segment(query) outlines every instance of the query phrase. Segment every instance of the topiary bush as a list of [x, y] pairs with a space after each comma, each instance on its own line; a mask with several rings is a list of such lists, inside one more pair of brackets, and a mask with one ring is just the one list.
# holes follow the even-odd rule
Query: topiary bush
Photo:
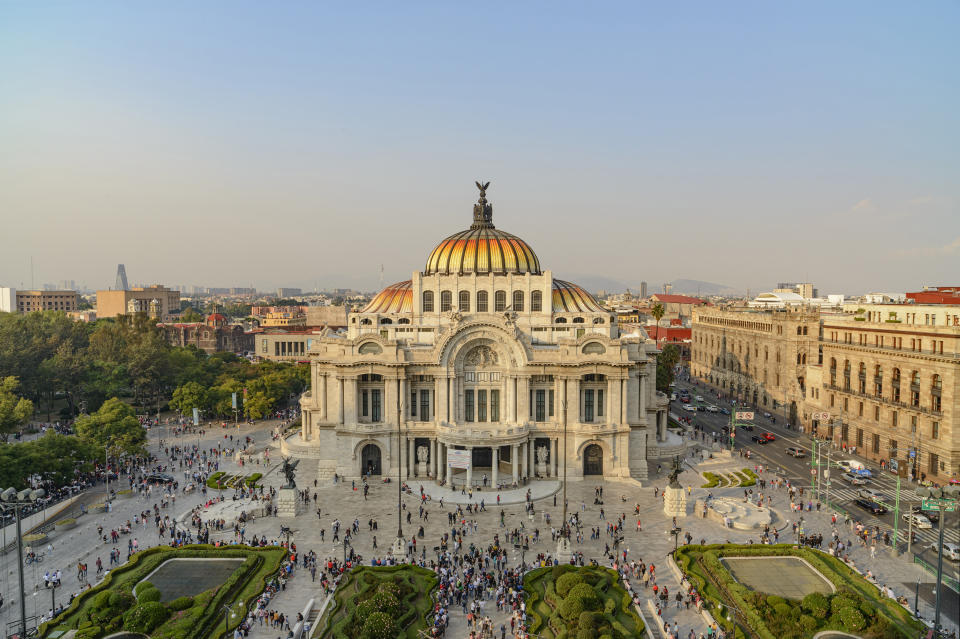
[[803, 598], [801, 605], [803, 610], [810, 614], [813, 618], [822, 620], [826, 618], [831, 608], [830, 603], [824, 595], [820, 593], [810, 593]]
[[555, 589], [558, 595], [562, 598], [566, 598], [568, 594], [574, 586], [584, 583], [584, 577], [577, 572], [569, 572], [563, 574], [556, 580]]
[[138, 590], [137, 596], [137, 600], [139, 603], [154, 602], [159, 602], [162, 597], [161, 592], [154, 587], [149, 588], [142, 588]]
[[160, 603], [155, 601], [147, 601], [149, 602], [139, 604], [123, 615], [124, 628], [132, 632], [148, 633], [161, 624], [169, 617], [170, 611]]
[[109, 607], [121, 611], [125, 610], [135, 605], [137, 602], [134, 596], [128, 592], [120, 591], [106, 591], [110, 593], [109, 600]]
[[849, 607], [841, 609], [839, 615], [844, 627], [847, 631], [854, 632], [861, 630], [866, 626], [866, 620], [861, 612], [858, 608]]
[[170, 601], [167, 605], [170, 610], [175, 611], [181, 611], [192, 607], [194, 603], [193, 597], [187, 596], [182, 596]]
[[394, 619], [384, 612], [374, 612], [365, 620], [361, 634], [361, 639], [395, 639], [397, 635], [397, 627]]
[[578, 619], [580, 614], [584, 612], [583, 600], [578, 597], [566, 598], [558, 609], [558, 611], [562, 618], [567, 621], [571, 621], [574, 619]]
[[597, 610], [600, 606], [600, 600], [592, 586], [586, 583], [579, 583], [569, 590], [566, 599], [572, 599], [576, 598], [582, 600], [583, 610]]

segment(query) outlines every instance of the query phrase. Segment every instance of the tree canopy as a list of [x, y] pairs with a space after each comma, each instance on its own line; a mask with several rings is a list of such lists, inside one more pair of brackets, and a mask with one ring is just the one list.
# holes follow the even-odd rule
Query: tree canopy
[[667, 344], [657, 356], [656, 381], [656, 389], [663, 392], [669, 392], [669, 386], [674, 380], [674, 368], [680, 359], [680, 352], [678, 347], [673, 344]]
[[98, 450], [106, 448], [111, 456], [145, 454], [147, 438], [145, 430], [138, 420], [132, 407], [117, 398], [110, 398], [95, 413], [81, 416], [76, 420], [75, 431], [78, 438]]

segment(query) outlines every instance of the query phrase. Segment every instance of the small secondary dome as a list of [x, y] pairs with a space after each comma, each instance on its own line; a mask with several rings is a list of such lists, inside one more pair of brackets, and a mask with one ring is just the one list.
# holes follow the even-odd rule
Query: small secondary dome
[[474, 221], [469, 229], [447, 237], [435, 247], [428, 258], [424, 271], [424, 275], [439, 274], [495, 274], [523, 273], [540, 274], [540, 263], [532, 248], [522, 239], [509, 233], [496, 229], [492, 221], [492, 205], [486, 201], [485, 192], [490, 184], [477, 182], [477, 186], [480, 190], [480, 198], [474, 206]]

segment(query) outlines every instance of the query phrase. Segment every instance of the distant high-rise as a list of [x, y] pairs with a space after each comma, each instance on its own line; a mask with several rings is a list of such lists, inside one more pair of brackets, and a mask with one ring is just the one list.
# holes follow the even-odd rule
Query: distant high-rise
[[121, 263], [122, 264], [118, 264], [117, 271], [115, 286], [115, 290], [125, 291], [129, 289], [127, 278], [125, 270], [125, 265]]
[[641, 298], [646, 298], [648, 293], [647, 289], [647, 285], [648, 286], [646, 281], [641, 281], [639, 294]]
[[672, 290], [672, 284], [668, 283], [663, 283], [664, 294], [670, 294]]

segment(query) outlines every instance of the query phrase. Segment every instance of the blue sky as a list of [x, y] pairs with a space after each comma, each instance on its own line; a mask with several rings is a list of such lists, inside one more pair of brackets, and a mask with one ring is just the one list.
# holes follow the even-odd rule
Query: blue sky
[[70, 278], [100, 288], [112, 282], [116, 263], [125, 261], [131, 281], [269, 288], [280, 285], [377, 287], [381, 263], [388, 281], [408, 278], [440, 239], [469, 225], [476, 179], [490, 179], [495, 224], [530, 241], [544, 265], [561, 277], [635, 283], [690, 278], [755, 289], [786, 280], [813, 280], [823, 292], [903, 291], [927, 284], [960, 284], [960, 197], [957, 2], [655, 3], [253, 3], [6, 2], [0, 8], [0, 207], [11, 241], [0, 254], [0, 285], [29, 286], [29, 259], [34, 256], [37, 283]]

